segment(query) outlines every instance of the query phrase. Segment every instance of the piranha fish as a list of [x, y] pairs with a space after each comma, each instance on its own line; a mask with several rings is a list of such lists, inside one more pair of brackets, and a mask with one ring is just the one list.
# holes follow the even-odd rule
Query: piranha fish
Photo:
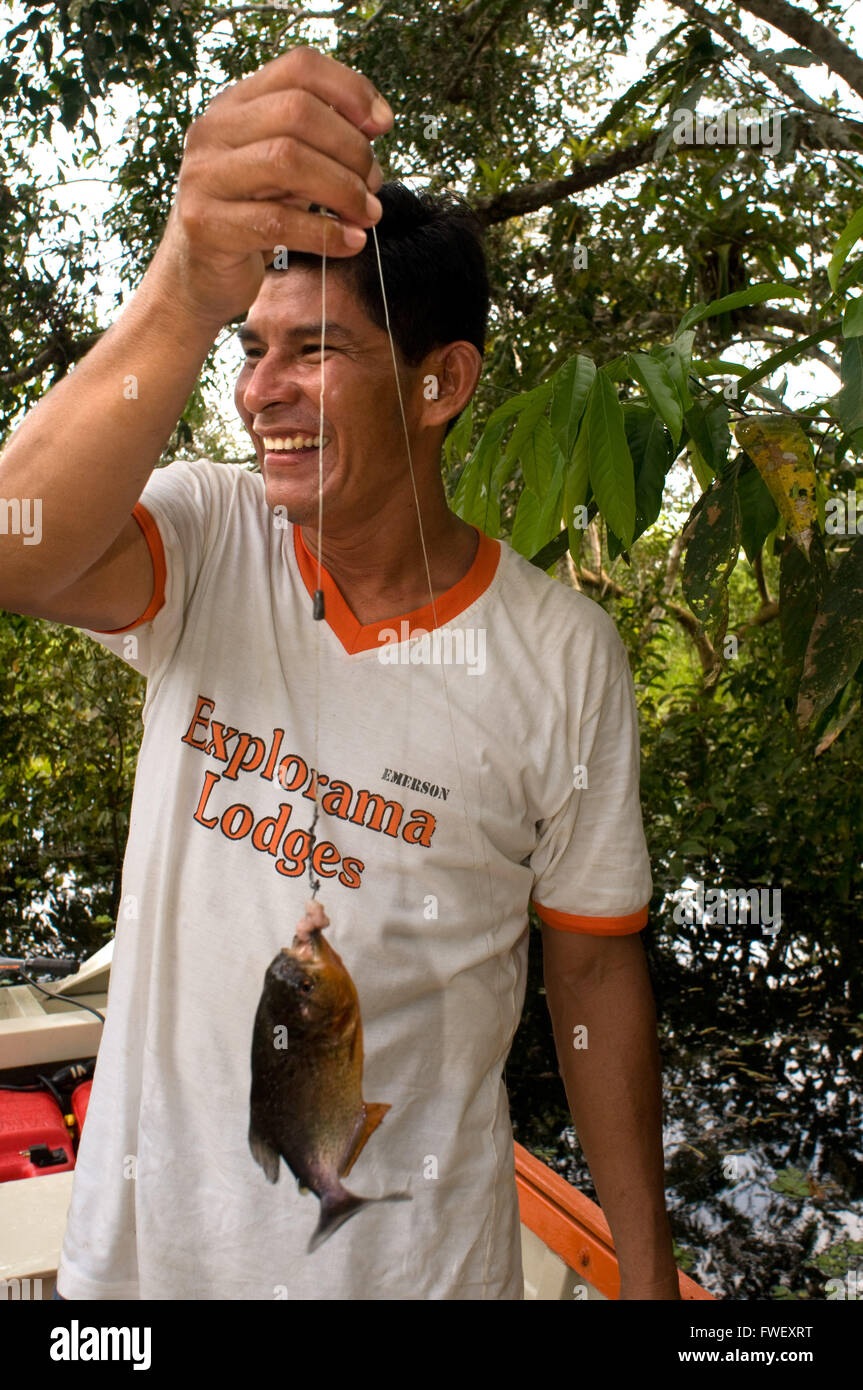
[[278, 1182], [281, 1157], [297, 1179], [301, 1190], [311, 1189], [320, 1199], [320, 1219], [307, 1247], [310, 1253], [368, 1201], [410, 1199], [406, 1192], [383, 1198], [361, 1198], [341, 1186], [367, 1141], [391, 1107], [383, 1103], [365, 1103], [362, 1097], [363, 1042], [357, 990], [340, 957], [322, 936], [322, 929], [330, 924], [321, 905], [312, 899], [296, 929], [292, 947], [282, 949], [267, 969], [254, 1024], [251, 1061], [252, 1074], [249, 1139], [251, 1153], [271, 1183]]

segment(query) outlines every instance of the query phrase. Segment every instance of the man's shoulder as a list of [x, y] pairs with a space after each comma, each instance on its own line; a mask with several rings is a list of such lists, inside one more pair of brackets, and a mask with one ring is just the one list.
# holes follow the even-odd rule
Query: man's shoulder
[[547, 636], [557, 647], [564, 647], [572, 641], [581, 646], [586, 642], [618, 651], [622, 645], [615, 623], [598, 602], [543, 571], [517, 552], [505, 541], [500, 540], [502, 595], [508, 607], [521, 622], [535, 623], [535, 632], [538, 638]]
[[139, 500], [146, 507], [152, 503], [158, 521], [165, 517], [176, 525], [201, 526], [221, 532], [229, 516], [234, 526], [243, 518], [249, 519], [261, 512], [265, 497], [264, 481], [260, 474], [254, 473], [241, 464], [220, 462], [206, 457], [192, 459], [175, 459], [152, 472]]
[[249, 492], [263, 493], [263, 479], [259, 472], [253, 472], [242, 463], [230, 463], [203, 456], [192, 459], [176, 459], [154, 470], [150, 479], [196, 479], [213, 489], [242, 489]]

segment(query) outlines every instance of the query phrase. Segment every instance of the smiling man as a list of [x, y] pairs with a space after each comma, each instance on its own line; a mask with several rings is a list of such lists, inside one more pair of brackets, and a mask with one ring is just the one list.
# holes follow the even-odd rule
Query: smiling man
[[[107, 1019], [76, 1174], [58, 1285], [68, 1299], [521, 1299], [523, 1291], [511, 1130], [502, 1072], [524, 1001], [530, 899], [542, 918], [547, 997], [572, 1113], [618, 1246], [624, 1299], [678, 1297], [663, 1191], [659, 1072], [653, 1003], [638, 930], [646, 923], [650, 876], [639, 810], [637, 717], [626, 653], [605, 612], [456, 517], [447, 507], [439, 465], [444, 433], [474, 393], [481, 366], [489, 295], [480, 237], [465, 208], [382, 184], [369, 141], [391, 124], [391, 114], [367, 79], [310, 50], [294, 50], [218, 97], [190, 130], [173, 210], [152, 266], [115, 326], [23, 422], [0, 461], [0, 492], [43, 499], [43, 544], [1, 538], [0, 602], [9, 609], [79, 626], [148, 677]], [[310, 1253], [318, 1205], [250, 1134], [250, 1043], [267, 966], [292, 937], [315, 875], [330, 922], [327, 938], [354, 979], [364, 1031], [363, 1093], [384, 1117], [350, 1169], [350, 1191], [369, 1200]], [[236, 403], [260, 461], [260, 474], [203, 460], [154, 467], [221, 327], [245, 313]], [[483, 671], [416, 658], [392, 664], [379, 658], [391, 632], [485, 637]], [[402, 387], [399, 401], [371, 237], [376, 224]], [[324, 420], [320, 426], [322, 250], [327, 241]], [[317, 548], [319, 443], [323, 443], [322, 542]], [[266, 269], [277, 246], [288, 247], [288, 269]], [[312, 619], [312, 594], [324, 591], [324, 621]]]

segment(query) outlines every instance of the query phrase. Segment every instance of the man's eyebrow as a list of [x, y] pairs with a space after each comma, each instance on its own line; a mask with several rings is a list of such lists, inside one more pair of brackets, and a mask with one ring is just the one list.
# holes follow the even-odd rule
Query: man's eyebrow
[[[296, 325], [284, 335], [289, 338], [312, 338], [320, 340], [321, 332], [321, 322]], [[326, 338], [347, 341], [351, 340], [354, 335], [349, 329], [337, 323], [328, 321], [326, 325]], [[250, 323], [243, 323], [237, 330], [237, 337], [241, 343], [263, 341], [258, 333]]]

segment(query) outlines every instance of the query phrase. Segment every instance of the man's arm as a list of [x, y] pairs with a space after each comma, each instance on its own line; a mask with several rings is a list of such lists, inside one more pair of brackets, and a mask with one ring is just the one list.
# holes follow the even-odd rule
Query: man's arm
[[[565, 931], [542, 924], [544, 980], [562, 1078], [575, 1127], [613, 1236], [621, 1270], [620, 1299], [679, 1299], [678, 1281], [665, 1202], [662, 1139], [661, 1078], [654, 1001], [640, 935], [605, 937]], [[585, 1027], [587, 1036], [573, 1032]]]
[[[0, 457], [0, 498], [28, 500], [41, 508], [41, 541], [26, 545], [18, 534], [0, 534], [0, 608], [103, 630], [123, 628], [141, 616], [153, 593], [153, 571], [147, 543], [131, 513], [190, 395], [200, 369], [222, 326], [250, 306], [263, 278], [266, 254], [278, 246], [319, 253], [347, 257], [365, 243], [363, 230], [380, 217], [380, 205], [367, 199], [383, 180], [368, 139], [391, 125], [391, 114], [368, 79], [313, 49], [297, 48], [217, 96], [189, 130], [174, 205], [154, 260], [124, 312], [85, 358], [29, 412]], [[345, 220], [342, 224], [307, 211], [310, 203], [325, 205]]]

